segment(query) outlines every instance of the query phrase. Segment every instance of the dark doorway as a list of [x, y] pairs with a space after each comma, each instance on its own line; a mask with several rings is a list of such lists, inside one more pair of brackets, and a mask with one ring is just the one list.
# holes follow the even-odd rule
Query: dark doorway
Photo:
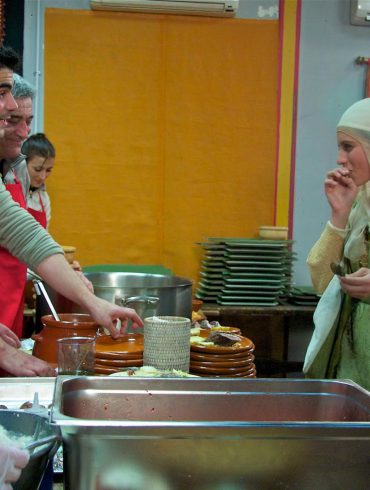
[[16, 50], [23, 58], [23, 48], [24, 26], [24, 0], [4, 0], [4, 10], [5, 28], [4, 32], [5, 34], [3, 43], [5, 46], [9, 46]]

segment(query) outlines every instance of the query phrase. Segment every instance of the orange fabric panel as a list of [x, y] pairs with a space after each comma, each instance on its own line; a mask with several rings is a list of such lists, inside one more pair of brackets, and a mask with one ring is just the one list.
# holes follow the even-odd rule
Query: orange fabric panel
[[259, 225], [271, 223], [274, 215], [277, 85], [278, 22], [270, 21], [114, 13], [51, 9], [46, 11], [45, 58], [45, 130], [57, 149], [56, 164], [48, 183], [52, 201], [51, 232], [60, 243], [75, 245], [78, 249], [77, 257], [83, 265], [98, 263], [155, 263], [167, 266], [176, 273], [197, 280], [201, 249], [194, 244], [210, 236], [256, 236]]

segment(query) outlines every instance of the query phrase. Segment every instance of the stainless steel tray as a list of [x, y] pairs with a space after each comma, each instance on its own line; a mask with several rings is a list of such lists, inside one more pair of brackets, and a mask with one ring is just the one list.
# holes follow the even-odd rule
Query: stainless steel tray
[[141, 482], [135, 489], [157, 488], [148, 482], [158, 481], [158, 488], [179, 489], [258, 488], [258, 490], [287, 488], [294, 489], [318, 488], [322, 490], [344, 488], [366, 488], [368, 483], [370, 435], [370, 394], [351, 382], [310, 380], [253, 379], [247, 380], [211, 379], [128, 379], [104, 377], [94, 378], [70, 378], [61, 376], [57, 379], [51, 419], [61, 427], [64, 445], [65, 488], [84, 490], [110, 488], [109, 479], [113, 477], [122, 483], [122, 488], [129, 487], [133, 475]]
[[[26, 402], [34, 402], [35, 393], [38, 393], [39, 404], [49, 409], [52, 403], [55, 384], [55, 378], [49, 377], [20, 377], [16, 378], [0, 378], [0, 404], [5, 406], [9, 409], [14, 410], [20, 409], [21, 405]], [[53, 466], [54, 473], [63, 473], [63, 459], [62, 448], [60, 447], [54, 457]]]
[[55, 383], [55, 378], [45, 377], [37, 377], [33, 378], [29, 377], [19, 377], [17, 378], [0, 378], [0, 403], [6, 406], [10, 409], [19, 409], [22, 404], [28, 401], [33, 402], [35, 393], [37, 392], [39, 397], [39, 404], [48, 407], [52, 402]]

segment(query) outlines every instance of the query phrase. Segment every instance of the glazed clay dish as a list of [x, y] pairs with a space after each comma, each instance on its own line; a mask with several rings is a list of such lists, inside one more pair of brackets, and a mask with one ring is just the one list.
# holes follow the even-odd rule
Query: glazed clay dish
[[124, 358], [120, 359], [108, 359], [96, 357], [95, 359], [95, 363], [96, 365], [100, 365], [101, 367], [106, 366], [106, 367], [115, 368], [128, 367], [142, 365], [143, 363], [143, 357], [141, 356], [142, 357], [137, 357], [133, 359], [129, 358], [129, 359]]
[[222, 354], [216, 353], [206, 353], [196, 352], [191, 349], [190, 358], [196, 361], [213, 362], [225, 362], [243, 360], [248, 359], [253, 355], [254, 347], [252, 349], [245, 351], [234, 353], [229, 353], [227, 352]]
[[116, 339], [112, 339], [111, 335], [103, 335], [97, 338], [96, 343], [96, 357], [112, 358], [116, 359], [122, 357], [128, 358], [127, 355], [135, 355], [136, 358], [140, 357], [136, 354], [143, 352], [143, 334], [137, 333], [128, 333]]
[[256, 378], [256, 373], [255, 371], [248, 374], [236, 374], [228, 375], [222, 374], [224, 375], [218, 375], [202, 373], [196, 373], [198, 376], [203, 377], [222, 378]]
[[251, 365], [252, 361], [253, 362], [251, 358], [249, 359], [245, 358], [247, 359], [242, 359], [237, 361], [225, 362], [200, 361], [196, 361], [192, 359], [190, 359], [190, 365], [194, 367], [199, 367], [220, 369], [227, 368], [245, 368]]
[[255, 373], [255, 369], [253, 363], [250, 368], [246, 369], [217, 369], [205, 368], [199, 367], [201, 368], [195, 368], [192, 366], [190, 366], [190, 371], [195, 374], [207, 374], [210, 376], [246, 376]]

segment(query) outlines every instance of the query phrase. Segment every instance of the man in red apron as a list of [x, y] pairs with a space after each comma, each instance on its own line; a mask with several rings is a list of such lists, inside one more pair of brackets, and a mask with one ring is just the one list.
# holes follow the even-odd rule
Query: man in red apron
[[[15, 184], [15, 177], [20, 181], [25, 198], [28, 195], [31, 183], [26, 161], [24, 156], [21, 152], [22, 143], [30, 134], [33, 117], [33, 100], [35, 96], [35, 89], [21, 76], [14, 74], [14, 83], [12, 91], [18, 107], [12, 114], [7, 122], [7, 126], [4, 131], [4, 135], [0, 140], [0, 160], [5, 159], [3, 179], [5, 185], [11, 184]], [[29, 213], [45, 228], [47, 227], [47, 221], [45, 209], [41, 200], [39, 211], [27, 208]]]
[[[1, 301], [5, 303], [0, 305], [0, 323], [12, 328], [18, 336], [21, 333], [23, 322], [23, 299], [19, 301], [19, 293], [24, 286], [24, 282], [26, 273], [26, 266], [20, 262], [5, 250], [0, 248], [0, 263], [3, 267], [1, 271], [0, 291]], [[7, 48], [1, 48], [0, 59], [0, 110], [2, 117], [6, 116], [8, 118], [17, 108], [17, 104], [11, 92], [13, 85], [13, 69], [17, 66], [19, 59], [15, 53]], [[25, 201], [23, 191], [19, 181], [15, 179], [14, 184], [8, 188], [14, 200], [20, 204], [20, 206], [25, 207]], [[0, 136], [4, 136], [6, 123], [2, 123], [1, 134]], [[23, 288], [21, 297], [23, 298]]]
[[[14, 86], [13, 93], [17, 107], [12, 113], [3, 132], [3, 136], [0, 140], [0, 152], [1, 170], [5, 187], [10, 193], [14, 201], [18, 203], [21, 207], [26, 208], [25, 194], [29, 186], [29, 180], [26, 163], [20, 153], [22, 143], [30, 133], [33, 115], [32, 103], [35, 92], [33, 88], [23, 79], [14, 75], [17, 81]], [[23, 327], [24, 293], [27, 276], [27, 266], [12, 255], [5, 249], [0, 246], [0, 322], [12, 330], [18, 337], [22, 337]], [[45, 227], [47, 218], [40, 213], [35, 213], [35, 218]], [[10, 165], [6, 162], [16, 159]]]
[[[15, 189], [20, 187], [26, 200], [30, 190], [31, 182], [27, 163], [25, 157], [21, 152], [21, 145], [30, 133], [33, 116], [33, 101], [35, 94], [34, 88], [21, 76], [14, 74], [14, 85], [12, 91], [18, 106], [9, 119], [2, 138], [0, 138], [0, 161], [3, 161], [3, 181], [8, 190], [12, 190], [13, 199], [25, 208], [24, 202], [20, 203], [19, 195]], [[0, 248], [0, 259], [5, 256], [5, 260], [0, 260], [0, 277], [8, 278], [4, 283], [4, 288], [10, 286], [12, 290], [11, 299], [12, 305], [5, 294], [4, 299], [0, 298], [0, 322], [6, 325], [21, 338], [23, 327], [24, 292], [26, 282], [26, 269], [17, 259], [13, 260], [7, 251]], [[45, 206], [39, 194], [40, 202], [39, 210], [26, 207], [29, 212], [42, 227], [47, 228], [47, 214]], [[77, 267], [76, 272], [88, 288], [92, 290], [92, 285]], [[1, 314], [2, 307], [7, 302], [6, 314]], [[12, 271], [12, 277], [7, 273], [6, 264], [10, 264], [7, 270]], [[16, 193], [18, 198], [13, 198]], [[51, 154], [54, 158], [55, 153]]]
[[[12, 255], [4, 248], [0, 246], [0, 272], [1, 276], [0, 287], [0, 322], [12, 330], [18, 337], [22, 337], [23, 323], [24, 297], [24, 291], [27, 274], [27, 266]], [[25, 200], [20, 182], [17, 179], [14, 184], [10, 184], [5, 186], [10, 193], [14, 201], [19, 203], [21, 207], [25, 208]]]

